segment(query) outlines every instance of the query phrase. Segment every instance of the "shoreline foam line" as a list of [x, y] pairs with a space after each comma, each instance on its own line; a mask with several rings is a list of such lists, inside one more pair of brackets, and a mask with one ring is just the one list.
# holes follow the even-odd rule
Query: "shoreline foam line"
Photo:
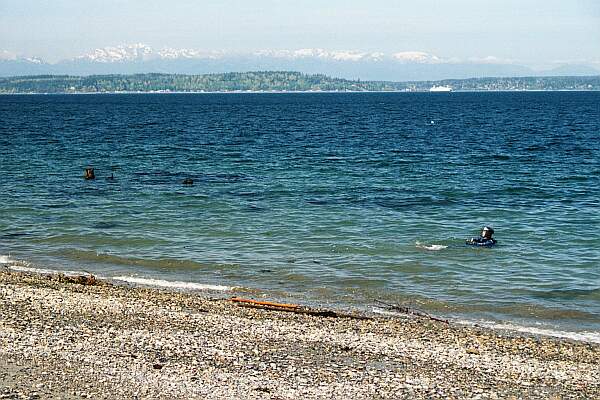
[[[84, 271], [61, 270], [57, 270], [42, 268], [38, 268], [21, 265], [17, 264], [11, 264], [5, 265], [11, 270], [21, 272], [25, 272], [41, 274], [47, 275], [50, 274], [62, 274], [70, 276], [79, 275], [88, 275], [91, 273]], [[96, 275], [97, 278], [102, 279], [107, 279], [104, 277]]]
[[[575, 331], [565, 331], [514, 324], [507, 321], [501, 322], [497, 322], [484, 320], [450, 319], [452, 323], [468, 326], [479, 326], [497, 331], [506, 331], [541, 336], [567, 339], [600, 344], [600, 332], [588, 331], [577, 332]], [[222, 285], [216, 285], [178, 281], [171, 281], [149, 278], [122, 276], [108, 277], [96, 275], [98, 279], [112, 280], [146, 286], [188, 290], [209, 291], [220, 291], [225, 292], [234, 290], [234, 287]], [[16, 260], [6, 255], [0, 255], [0, 265], [4, 265], [10, 269], [19, 272], [24, 272], [42, 274], [51, 274], [62, 273], [66, 275], [80, 275], [89, 274], [89, 272], [83, 271], [55, 270], [44, 268], [39, 268], [22, 265], [23, 261]], [[388, 317], [406, 317], [406, 315], [381, 309], [375, 307], [371, 309], [373, 313]]]
[[9, 256], [11, 255], [0, 255], [0, 264], [8, 265], [9, 264], [12, 262], [16, 262]]
[[108, 279], [131, 283], [148, 286], [171, 288], [177, 289], [196, 290], [226, 291], [230, 291], [234, 289], [231, 286], [204, 284], [191, 282], [175, 281], [170, 281], [158, 279], [123, 276], [115, 276]]
[[[497, 331], [504, 331], [516, 333], [522, 333], [532, 335], [574, 340], [584, 342], [600, 344], [600, 332], [590, 331], [566, 331], [515, 324], [507, 321], [498, 322], [483, 320], [453, 319], [449, 318], [450, 323], [471, 327], [477, 326]], [[372, 312], [376, 314], [388, 317], [403, 318], [409, 318], [409, 315], [373, 307]]]
[[524, 333], [539, 336], [547, 336], [564, 339], [568, 339], [580, 341], [600, 344], [600, 332], [592, 331], [573, 332], [528, 326], [520, 325], [508, 322], [501, 322], [470, 320], [456, 320], [453, 322], [469, 326], [476, 325], [496, 331], [506, 331]]
[[[222, 285], [217, 285], [178, 281], [170, 281], [158, 279], [127, 276], [119, 276], [111, 277], [94, 274], [98, 279], [119, 281], [147, 286], [189, 290], [232, 291], [233, 287]], [[9, 256], [4, 255], [0, 255], [0, 265], [4, 265], [11, 270], [19, 272], [34, 273], [47, 275], [52, 274], [79, 275], [87, 275], [91, 273], [86, 271], [58, 270], [44, 268], [40, 268], [26, 265], [25, 262], [13, 259]]]
[[[51, 274], [62, 274], [70, 276], [83, 275], [90, 275], [91, 273], [87, 271], [81, 270], [77, 271], [71, 270], [54, 269], [37, 267], [33, 264], [24, 260], [15, 259], [8, 255], [0, 255], [0, 266], [3, 266], [13, 271], [31, 273], [42, 274], [46, 275]], [[106, 277], [93, 274], [100, 279], [106, 279]]]

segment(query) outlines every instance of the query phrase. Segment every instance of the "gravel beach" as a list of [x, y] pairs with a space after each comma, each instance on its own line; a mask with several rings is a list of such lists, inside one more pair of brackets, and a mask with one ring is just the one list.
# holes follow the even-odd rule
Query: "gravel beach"
[[59, 277], [4, 270], [0, 271], [0, 399], [302, 399], [494, 398], [600, 398], [600, 345], [564, 340], [518, 336], [482, 329], [456, 326], [423, 319], [325, 317], [243, 307], [224, 299], [211, 299], [206, 295], [113, 285], [107, 282], [90, 285], [66, 282]]

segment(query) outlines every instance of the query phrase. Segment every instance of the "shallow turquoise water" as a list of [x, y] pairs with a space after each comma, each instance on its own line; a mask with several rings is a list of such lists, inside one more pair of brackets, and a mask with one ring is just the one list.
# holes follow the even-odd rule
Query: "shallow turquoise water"
[[[569, 331], [600, 331], [600, 190], [600, 93], [324, 94], [260, 94], [0, 96], [0, 254], [52, 269], [86, 270], [105, 276], [136, 277], [227, 286], [311, 304], [371, 307], [379, 300], [410, 305], [449, 317], [504, 322]], [[493, 225], [499, 245], [488, 250], [464, 246], [464, 238], [476, 235], [483, 225]], [[97, 179], [85, 182], [82, 169], [95, 166]], [[194, 180], [193, 187], [181, 184], [188, 176]]]

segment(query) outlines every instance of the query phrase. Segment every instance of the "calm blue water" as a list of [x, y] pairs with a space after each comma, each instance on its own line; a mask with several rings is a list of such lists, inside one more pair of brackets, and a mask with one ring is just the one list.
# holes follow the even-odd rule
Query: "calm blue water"
[[[600, 92], [580, 93], [322, 94], [148, 94], [114, 95], [0, 96], [0, 254], [52, 269], [80, 269], [111, 277], [134, 277], [229, 286], [258, 295], [307, 303], [371, 308], [377, 299], [405, 304], [450, 317], [513, 323], [569, 331], [600, 331]], [[494, 226], [499, 244], [493, 249], [476, 249], [463, 245], [465, 238], [476, 235], [483, 225]], [[96, 168], [96, 181], [84, 181], [83, 170], [88, 165]], [[193, 187], [181, 184], [187, 176], [195, 180]]]

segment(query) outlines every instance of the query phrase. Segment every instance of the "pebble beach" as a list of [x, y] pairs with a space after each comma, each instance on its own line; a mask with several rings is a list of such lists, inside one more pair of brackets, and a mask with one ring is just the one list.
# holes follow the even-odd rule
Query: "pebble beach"
[[600, 345], [545, 337], [525, 336], [416, 318], [395, 318], [376, 316], [357, 318], [347, 314], [329, 317], [243, 307], [226, 299], [213, 299], [207, 294], [187, 293], [118, 285], [102, 281], [87, 284], [66, 281], [59, 276], [24, 273], [3, 269], [0, 273], [0, 399], [300, 399], [497, 398], [600, 398]]

